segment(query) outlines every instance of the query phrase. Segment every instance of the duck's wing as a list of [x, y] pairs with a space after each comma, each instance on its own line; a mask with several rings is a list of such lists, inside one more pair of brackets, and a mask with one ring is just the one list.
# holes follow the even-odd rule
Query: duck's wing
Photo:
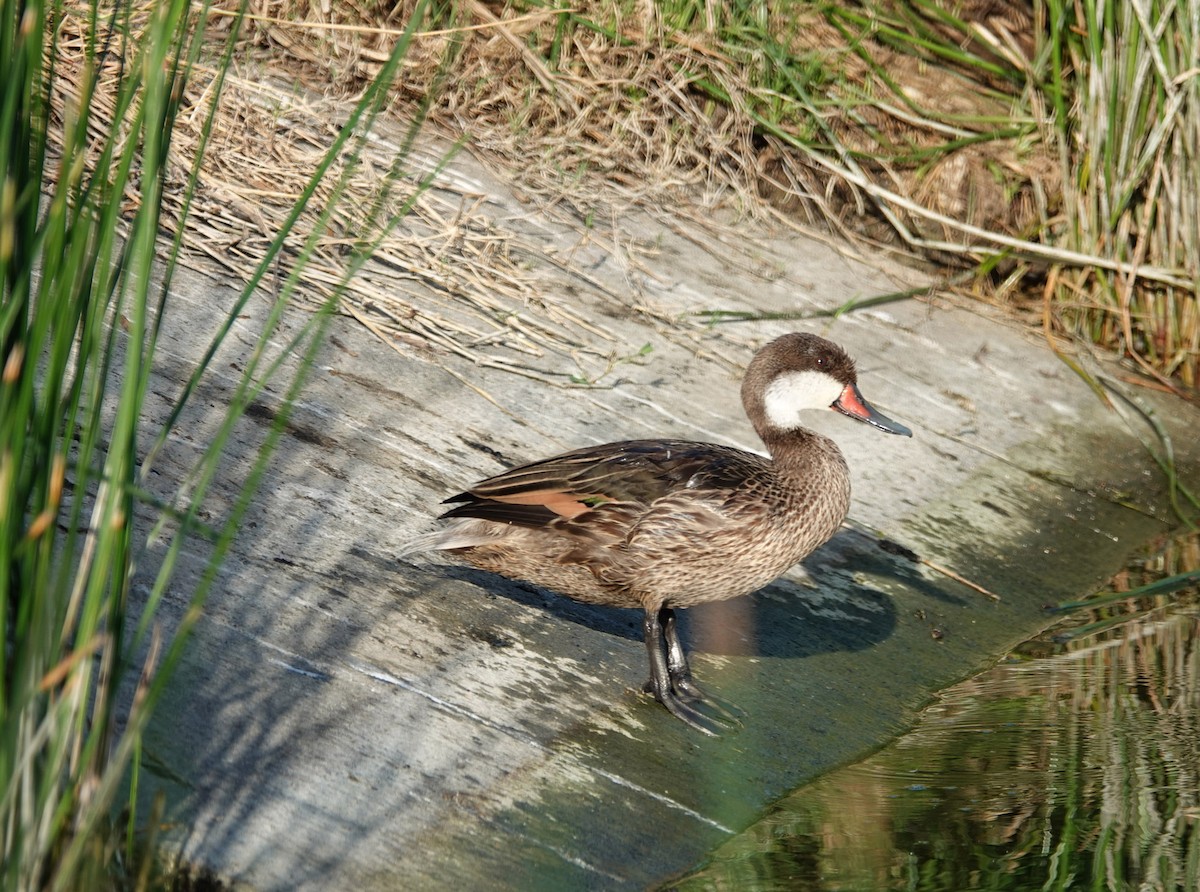
[[627, 529], [655, 503], [667, 497], [689, 495], [696, 501], [725, 496], [761, 472], [767, 461], [759, 456], [729, 447], [685, 441], [648, 440], [619, 442], [581, 449], [505, 471], [445, 500], [455, 506], [443, 514], [443, 518], [469, 517], [539, 528], [558, 521], [588, 520], [617, 532], [619, 528]]

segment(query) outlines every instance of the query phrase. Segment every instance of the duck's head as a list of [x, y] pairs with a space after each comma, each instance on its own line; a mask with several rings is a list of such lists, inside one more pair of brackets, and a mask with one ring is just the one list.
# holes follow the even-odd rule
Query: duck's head
[[854, 362], [839, 346], [821, 337], [806, 333], [791, 333], [775, 339], [760, 350], [750, 363], [742, 384], [742, 397], [747, 413], [761, 436], [801, 428], [800, 413], [808, 409], [833, 409], [889, 433], [912, 436], [908, 428], [884, 416], [867, 403], [859, 390]]

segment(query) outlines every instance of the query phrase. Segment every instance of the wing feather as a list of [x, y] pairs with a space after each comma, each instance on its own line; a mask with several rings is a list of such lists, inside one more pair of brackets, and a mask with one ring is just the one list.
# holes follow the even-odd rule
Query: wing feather
[[443, 517], [471, 517], [538, 528], [552, 523], [569, 524], [573, 532], [592, 524], [611, 532], [620, 525], [627, 530], [656, 503], [667, 499], [719, 514], [732, 492], [743, 489], [771, 471], [767, 458], [730, 447], [686, 441], [645, 440], [620, 442], [584, 448], [508, 470], [445, 500], [454, 505]]

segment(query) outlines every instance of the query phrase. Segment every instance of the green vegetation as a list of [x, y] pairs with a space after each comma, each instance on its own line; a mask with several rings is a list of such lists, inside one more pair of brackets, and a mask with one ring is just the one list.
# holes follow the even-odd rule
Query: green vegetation
[[[209, 9], [183, 0], [137, 5], [49, 6], [30, 0], [0, 0], [0, 383], [0, 739], [0, 884], [8, 890], [142, 888], [156, 884], [155, 817], [137, 814], [140, 738], [274, 450], [341, 287], [412, 201], [390, 201], [385, 189], [356, 221], [341, 281], [328, 301], [281, 350], [279, 323], [315, 245], [335, 224], [333, 212], [408, 46], [411, 31], [396, 41], [235, 302], [215, 310], [211, 341], [178, 394], [154, 376], [173, 308], [172, 283], [210, 140], [219, 132], [219, 101], [241, 26], [209, 32]], [[263, 282], [267, 270], [284, 259], [290, 273], [259, 314], [256, 342], [231, 383], [212, 358]], [[240, 418], [255, 401], [273, 406], [271, 430], [228, 461]], [[157, 459], [180, 437], [201, 444], [183, 480], [155, 473]], [[188, 604], [177, 625], [164, 628], [158, 611], [167, 594]], [[174, 145], [184, 117], [203, 122], [185, 158]], [[228, 480], [231, 466], [239, 468], [233, 500], [209, 499], [217, 480]], [[199, 571], [179, 572], [184, 545], [204, 556]], [[201, 387], [220, 395], [215, 406], [195, 398]], [[411, 26], [424, 20], [418, 3]]]
[[[1062, 214], [1044, 226], [1058, 247], [1111, 260], [1112, 265], [1056, 266], [1051, 283], [1053, 297], [1090, 337], [1100, 343], [1117, 344], [1147, 369], [1178, 376], [1187, 386], [1200, 386], [1200, 163], [1200, 28], [1200, 2], [1129, 4], [1094, 3], [1074, 4], [1059, 1], [1046, 4], [1051, 24], [1043, 50], [1049, 57], [1043, 90], [1055, 109], [1052, 131], [1044, 137], [1059, 153], [1063, 181]], [[1084, 20], [1073, 18], [1077, 8]]]

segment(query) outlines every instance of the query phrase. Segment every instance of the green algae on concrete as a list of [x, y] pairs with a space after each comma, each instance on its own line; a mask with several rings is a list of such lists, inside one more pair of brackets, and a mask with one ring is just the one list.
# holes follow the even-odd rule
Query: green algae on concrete
[[[1200, 885], [1200, 841], [1194, 831], [1200, 788], [1195, 768], [1200, 762], [1200, 590], [1193, 584], [1189, 592], [1125, 598], [1118, 624], [1093, 625], [1095, 607], [1077, 611], [1037, 639], [1021, 644], [1012, 658], [940, 694], [914, 730], [865, 760], [831, 772], [776, 803], [744, 833], [719, 846], [699, 869], [667, 884], [672, 890], [733, 889], [751, 891], [786, 888], [1012, 890], [1040, 888], [1119, 888], [1194, 889]], [[1179, 555], [1196, 557], [1197, 533], [1180, 536]]]

